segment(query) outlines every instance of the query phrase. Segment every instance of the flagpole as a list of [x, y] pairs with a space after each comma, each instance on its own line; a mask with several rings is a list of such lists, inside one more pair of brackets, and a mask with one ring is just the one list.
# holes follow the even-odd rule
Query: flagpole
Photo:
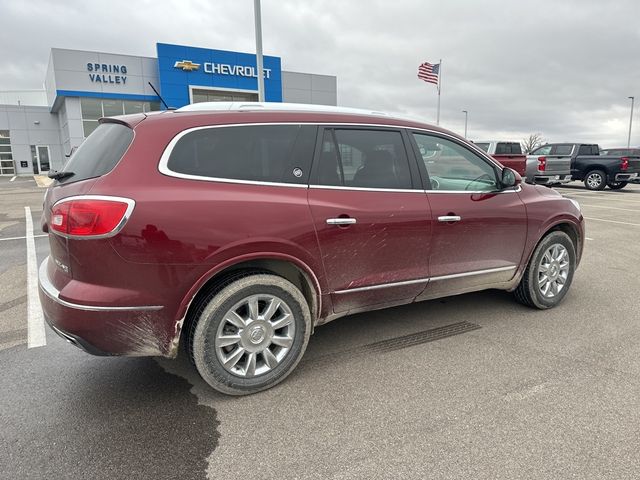
[[441, 58], [439, 62], [438, 79], [438, 86], [437, 84], [438, 89], [437, 110], [437, 119], [436, 124], [439, 125], [440, 119], [440, 103], [441, 89], [442, 67], [442, 60]]

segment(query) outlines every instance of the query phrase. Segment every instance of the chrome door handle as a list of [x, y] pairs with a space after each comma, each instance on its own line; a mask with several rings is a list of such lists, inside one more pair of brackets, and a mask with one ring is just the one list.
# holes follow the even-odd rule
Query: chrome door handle
[[345, 225], [356, 224], [357, 222], [358, 221], [354, 218], [348, 217], [344, 218], [330, 218], [326, 219], [326, 223], [329, 225]]
[[457, 222], [461, 220], [461, 218], [460, 216], [452, 215], [448, 215], [446, 216], [439, 216], [438, 219], [439, 222]]

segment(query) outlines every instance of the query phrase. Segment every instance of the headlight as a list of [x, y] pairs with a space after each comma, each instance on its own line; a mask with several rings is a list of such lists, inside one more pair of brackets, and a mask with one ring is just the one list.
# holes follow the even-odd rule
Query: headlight
[[581, 208], [580, 204], [576, 200], [569, 198], [567, 199], [571, 202], [572, 202], [575, 207], [581, 212]]

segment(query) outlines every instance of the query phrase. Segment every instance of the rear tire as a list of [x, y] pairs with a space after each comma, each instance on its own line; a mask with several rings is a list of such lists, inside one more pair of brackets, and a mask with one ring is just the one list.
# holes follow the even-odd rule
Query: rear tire
[[534, 251], [520, 283], [514, 292], [517, 302], [530, 307], [540, 309], [549, 309], [559, 304], [565, 296], [571, 285], [576, 265], [576, 258], [575, 247], [569, 236], [565, 232], [555, 231], [550, 233], [542, 239]]
[[190, 333], [190, 341], [194, 364], [202, 378], [214, 389], [229, 395], [243, 395], [255, 393], [273, 386], [285, 379], [293, 370], [301, 359], [309, 340], [311, 329], [311, 316], [309, 307], [302, 293], [290, 282], [276, 275], [262, 273], [238, 278], [205, 300]]
[[606, 187], [607, 183], [607, 178], [606, 173], [600, 170], [592, 170], [587, 173], [584, 178], [584, 183], [585, 187], [589, 190], [598, 191], [602, 190]]
[[619, 190], [625, 188], [628, 184], [628, 182], [611, 182], [607, 184], [610, 189], [615, 190]]

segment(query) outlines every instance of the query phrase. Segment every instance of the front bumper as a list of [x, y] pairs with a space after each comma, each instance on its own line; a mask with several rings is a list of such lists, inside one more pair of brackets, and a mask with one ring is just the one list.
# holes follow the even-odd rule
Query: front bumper
[[[50, 265], [48, 256], [39, 268], [39, 294], [46, 321], [57, 334], [74, 345], [94, 355], [162, 356], [175, 357], [173, 335], [165, 326], [167, 321], [163, 314], [163, 306], [158, 305], [146, 306], [103, 306], [82, 304], [80, 299], [76, 300], [64, 299], [49, 278]], [[99, 290], [100, 286], [92, 286]]]

